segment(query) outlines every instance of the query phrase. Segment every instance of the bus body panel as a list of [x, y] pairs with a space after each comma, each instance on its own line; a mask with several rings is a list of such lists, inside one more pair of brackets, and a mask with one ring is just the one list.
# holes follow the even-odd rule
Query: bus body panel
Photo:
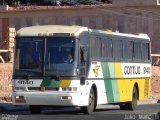
[[[139, 78], [135, 78], [130, 75], [130, 77], [124, 77], [123, 73], [124, 65], [129, 66], [127, 65], [131, 63], [107, 63], [95, 62], [95, 60], [93, 65], [92, 63], [90, 70], [88, 78], [90, 79], [86, 80], [86, 81], [85, 85], [80, 86], [80, 80], [59, 80], [61, 81], [53, 80], [29, 80], [29, 82], [33, 81], [33, 85], [27, 85], [22, 84], [21, 80], [14, 80], [14, 86], [19, 87], [47, 87], [58, 88], [77, 87], [78, 89], [78, 93], [89, 95], [90, 89], [93, 84], [95, 84], [98, 90], [97, 93], [98, 93], [97, 100], [98, 98], [97, 104], [118, 103], [123, 102], [127, 102], [132, 100], [132, 91], [135, 84], [136, 82], [138, 85], [139, 91], [143, 91], [139, 93], [139, 99], [141, 100], [149, 97], [150, 93], [150, 86], [148, 86], [150, 82], [150, 78], [145, 77], [145, 79]], [[26, 98], [29, 94], [34, 94], [30, 96], [33, 96], [37, 93], [37, 95], [43, 98], [41, 94], [48, 94], [47, 96], [51, 95], [52, 92], [53, 96], [57, 95], [58, 93], [61, 94], [61, 91], [45, 92], [33, 91], [27, 91], [29, 92], [26, 94]], [[75, 98], [73, 99], [77, 102], [74, 102], [73, 106], [76, 106], [76, 103], [83, 98], [83, 99], [87, 98], [86, 95], [85, 97]], [[24, 95], [25, 97], [25, 91], [24, 93], [18, 92], [16, 93], [12, 96], [19, 95]], [[83, 104], [83, 105], [86, 104], [87, 99], [82, 102], [79, 102]], [[57, 96], [52, 98], [52, 96], [50, 96], [53, 102]], [[35, 103], [31, 103], [32, 100], [25, 104], [33, 104]], [[66, 92], [66, 95], [71, 93], [70, 92]], [[148, 78], [148, 83], [146, 83], [146, 78], [147, 80]], [[51, 104], [56, 105], [58, 103], [54, 104], [54, 102]], [[52, 103], [50, 102], [46, 103], [49, 104], [48, 105]], [[79, 104], [77, 104], [77, 106], [82, 106]], [[142, 67], [143, 65], [144, 64], [140, 64]], [[148, 65], [144, 65], [145, 67], [146, 66]]]
[[[132, 95], [133, 89], [136, 83], [138, 85], [139, 93], [139, 100], [141, 100], [149, 97], [150, 95], [151, 90], [150, 87], [150, 64], [134, 63], [122, 63], [106, 62], [102, 62], [102, 63], [94, 61], [92, 65], [91, 66], [89, 74], [89, 78], [93, 80], [97, 86], [98, 91], [99, 94], [103, 94], [103, 91], [107, 94], [103, 97], [99, 97], [100, 95], [98, 97], [98, 103], [104, 104], [107, 103], [113, 103], [128, 102], [132, 100]], [[98, 86], [98, 81], [101, 82], [103, 84], [99, 86]], [[103, 103], [102, 101], [104, 100], [105, 102]], [[100, 81], [105, 81], [103, 82]]]

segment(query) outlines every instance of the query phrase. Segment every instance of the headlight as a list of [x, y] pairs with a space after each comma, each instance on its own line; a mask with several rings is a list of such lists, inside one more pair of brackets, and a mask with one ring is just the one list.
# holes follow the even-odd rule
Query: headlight
[[68, 87], [66, 88], [62, 88], [62, 91], [77, 91], [77, 87]]

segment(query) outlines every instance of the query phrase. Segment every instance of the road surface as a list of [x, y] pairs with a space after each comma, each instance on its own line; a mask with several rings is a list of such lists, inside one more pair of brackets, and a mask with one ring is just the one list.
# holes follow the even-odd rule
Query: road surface
[[49, 108], [44, 108], [44, 109], [41, 114], [36, 115], [32, 115], [28, 109], [20, 110], [22, 109], [16, 109], [3, 112], [1, 112], [1, 114], [0, 119], [5, 120], [160, 120], [159, 114], [160, 112], [160, 104], [145, 104], [143, 105], [139, 105], [137, 109], [138, 110], [132, 111], [121, 110], [120, 111], [119, 106], [105, 105], [98, 106], [96, 111], [95, 111], [93, 115], [86, 115], [81, 112], [80, 108], [63, 108], [59, 109]]

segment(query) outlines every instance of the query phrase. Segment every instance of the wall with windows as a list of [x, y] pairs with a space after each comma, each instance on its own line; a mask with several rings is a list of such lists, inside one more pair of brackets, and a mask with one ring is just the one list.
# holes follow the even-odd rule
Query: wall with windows
[[140, 6], [151, 5], [159, 5], [160, 4], [159, 0], [112, 0], [113, 5], [116, 6], [138, 6], [136, 5]]
[[115, 31], [119, 30], [117, 31], [124, 33], [147, 33], [151, 39], [152, 43], [152, 53], [156, 54], [160, 53], [159, 45], [160, 47], [159, 37], [160, 39], [160, 18], [158, 14], [157, 14], [160, 10], [159, 8], [155, 6], [152, 8], [148, 7], [137, 10], [139, 9], [135, 8], [134, 10], [134, 7], [130, 8], [123, 8], [107, 6], [98, 6], [94, 7], [85, 6], [81, 7], [64, 7], [48, 9], [42, 9], [28, 10], [6, 11], [0, 12], [0, 20], [4, 19], [6, 24], [0, 24], [0, 30], [2, 30], [4, 34], [0, 37], [4, 40], [6, 36], [5, 33], [6, 28], [10, 26], [14, 26], [17, 30], [23, 27], [35, 25], [58, 25], [56, 24], [65, 25], [75, 25], [86, 26], [90, 28], [101, 29], [105, 29], [105, 30], [109, 29]]

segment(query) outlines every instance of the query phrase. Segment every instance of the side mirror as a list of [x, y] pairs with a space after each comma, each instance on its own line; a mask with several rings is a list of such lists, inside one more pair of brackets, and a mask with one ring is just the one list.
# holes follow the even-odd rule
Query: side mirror
[[83, 55], [83, 59], [86, 63], [87, 59], [87, 55], [88, 57], [87, 52], [87, 46], [83, 47], [82, 48]]
[[87, 51], [85, 51], [84, 54], [84, 61], [87, 61]]

